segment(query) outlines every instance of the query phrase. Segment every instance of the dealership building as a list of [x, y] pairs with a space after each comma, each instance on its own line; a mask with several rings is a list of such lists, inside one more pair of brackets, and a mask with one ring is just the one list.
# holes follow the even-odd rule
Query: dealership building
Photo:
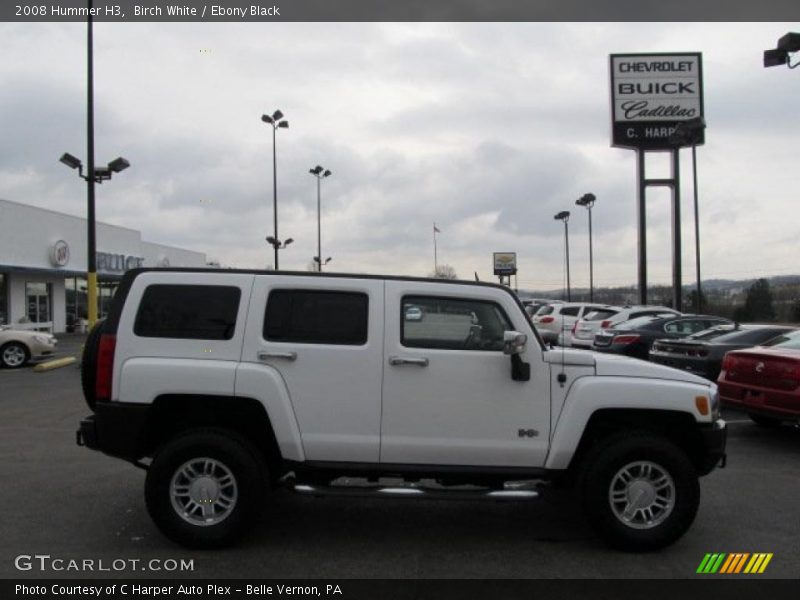
[[[0, 324], [9, 324], [16, 328], [47, 330], [56, 333], [80, 330], [87, 315], [87, 219], [0, 199]], [[107, 314], [116, 287], [125, 271], [139, 267], [206, 267], [207, 259], [204, 253], [143, 241], [140, 231], [98, 222], [96, 226], [96, 253], [98, 284], [98, 312], [101, 317]]]

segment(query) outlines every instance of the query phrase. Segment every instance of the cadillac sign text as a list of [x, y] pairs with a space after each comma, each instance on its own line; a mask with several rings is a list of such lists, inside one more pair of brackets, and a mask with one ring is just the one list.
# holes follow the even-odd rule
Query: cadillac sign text
[[[670, 150], [669, 137], [681, 121], [703, 116], [702, 69], [702, 55], [698, 53], [670, 53], [666, 54], [610, 54], [612, 125], [612, 146], [650, 150]], [[700, 144], [705, 143], [701, 133]]]

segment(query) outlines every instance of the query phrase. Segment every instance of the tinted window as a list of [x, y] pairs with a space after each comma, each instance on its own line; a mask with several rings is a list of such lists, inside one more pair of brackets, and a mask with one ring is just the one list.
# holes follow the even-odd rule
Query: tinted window
[[410, 296], [403, 299], [403, 315], [410, 306], [418, 306], [424, 311], [424, 319], [413, 321], [405, 319], [401, 320], [401, 339], [403, 345], [409, 347], [460, 350], [479, 350], [502, 351], [504, 332], [513, 329], [506, 315], [499, 306], [491, 302], [461, 299]]
[[299, 290], [274, 290], [269, 295], [265, 317], [263, 335], [266, 340], [284, 342], [348, 345], [363, 345], [367, 340], [368, 312], [368, 298], [366, 294], [346, 292]]
[[555, 308], [555, 306], [551, 304], [550, 304], [540, 307], [539, 309], [535, 314], [535, 316], [543, 316], [547, 315], [552, 314]]
[[134, 323], [134, 333], [141, 337], [184, 339], [226, 340], [233, 338], [241, 293], [239, 287], [200, 285], [165, 285], [157, 284], [148, 286], [143, 295]]
[[580, 310], [580, 306], [574, 306], [570, 307], [563, 307], [560, 311], [561, 316], [577, 316]]

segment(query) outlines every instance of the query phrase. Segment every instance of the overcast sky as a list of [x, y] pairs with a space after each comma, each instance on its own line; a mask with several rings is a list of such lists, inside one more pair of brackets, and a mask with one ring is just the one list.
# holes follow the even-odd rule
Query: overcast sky
[[[291, 128], [278, 131], [279, 237], [296, 240], [281, 256], [281, 268], [304, 270], [316, 252], [316, 180], [307, 171], [318, 163], [334, 172], [322, 186], [323, 256], [333, 256], [329, 270], [426, 276], [433, 271], [433, 222], [439, 227], [439, 262], [452, 265], [461, 278], [492, 279], [492, 251], [514, 251], [518, 253], [519, 287], [544, 290], [563, 287], [563, 226], [552, 216], [569, 209], [572, 286], [588, 286], [588, 218], [574, 200], [590, 191], [598, 197], [593, 213], [595, 286], [636, 283], [636, 159], [633, 151], [610, 147], [609, 53], [702, 51], [708, 143], [698, 149], [703, 277], [741, 278], [800, 272], [797, 206], [800, 180], [797, 157], [800, 72], [761, 66], [762, 52], [799, 24], [480, 23], [466, 24], [388, 23], [99, 23], [95, 25], [96, 158], [101, 165], [122, 154], [133, 166], [96, 190], [98, 220], [141, 230], [144, 240], [202, 251], [225, 266], [263, 268], [272, 263], [272, 251], [263, 238], [272, 234], [272, 138], [260, 115], [282, 109]], [[0, 99], [0, 197], [85, 217], [85, 185], [57, 159], [65, 151], [86, 159], [86, 24], [1, 24]], [[649, 191], [649, 281], [668, 284], [671, 277], [671, 232], [668, 191]], [[684, 283], [695, 280], [690, 150], [682, 151]], [[667, 177], [667, 161], [655, 160], [648, 176]]]

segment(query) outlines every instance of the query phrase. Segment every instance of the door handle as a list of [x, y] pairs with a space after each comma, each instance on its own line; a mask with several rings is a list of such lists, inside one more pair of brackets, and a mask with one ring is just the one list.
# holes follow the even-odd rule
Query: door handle
[[393, 366], [412, 365], [426, 367], [429, 365], [429, 360], [426, 358], [413, 358], [393, 356], [389, 358], [389, 364]]
[[258, 360], [265, 361], [271, 359], [284, 359], [290, 361], [295, 361], [297, 358], [297, 352], [269, 352], [261, 351], [257, 353]]

